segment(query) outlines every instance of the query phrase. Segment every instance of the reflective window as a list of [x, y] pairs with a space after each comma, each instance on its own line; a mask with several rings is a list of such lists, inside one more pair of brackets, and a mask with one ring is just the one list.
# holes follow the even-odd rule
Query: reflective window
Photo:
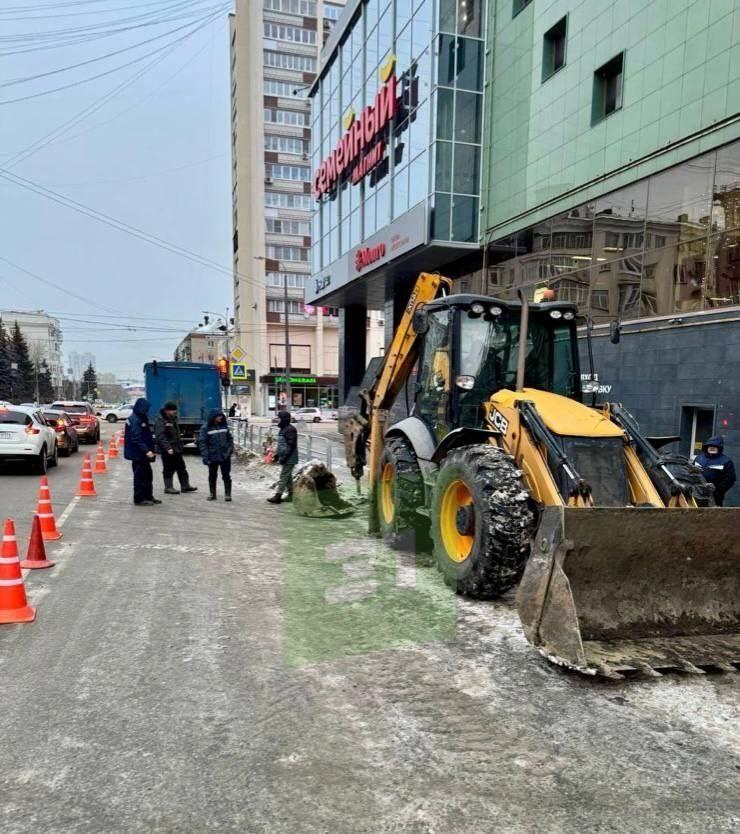
[[482, 99], [481, 94], [457, 91], [455, 103], [455, 119], [454, 134], [456, 140], [467, 142], [480, 142]]
[[448, 192], [452, 191], [452, 152], [453, 146], [451, 142], [438, 141], [436, 144], [435, 155], [435, 189]]
[[453, 189], [456, 193], [477, 194], [478, 188], [480, 148], [478, 146], [455, 143], [454, 156], [454, 168]]
[[455, 195], [453, 199], [452, 208], [451, 239], [463, 242], [474, 242], [477, 238], [478, 199], [474, 197]]
[[431, 234], [433, 238], [444, 240], [450, 239], [450, 217], [452, 196], [448, 194], [442, 194], [438, 193], [434, 195], [434, 204], [432, 212]]

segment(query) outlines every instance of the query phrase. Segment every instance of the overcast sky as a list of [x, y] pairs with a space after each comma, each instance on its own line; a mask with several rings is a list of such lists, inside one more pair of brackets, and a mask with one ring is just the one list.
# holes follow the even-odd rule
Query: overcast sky
[[[96, 355], [98, 371], [111, 371], [122, 377], [140, 377], [143, 363], [152, 358], [169, 359], [181, 338], [206, 310], [222, 311], [232, 303], [228, 16], [231, 3], [202, 0], [2, 0], [0, 14], [0, 308], [48, 310], [62, 319], [64, 354], [89, 351]], [[223, 271], [192, 261], [85, 216], [1, 177], [8, 172], [218, 264]], [[46, 145], [25, 159], [16, 156], [49, 134]], [[57, 70], [123, 49], [119, 54], [66, 71]], [[10, 101], [69, 85], [68, 89], [21, 101]], [[198, 31], [206, 14], [218, 16]], [[43, 77], [15, 84], [20, 79], [44, 73]], [[110, 70], [116, 70], [96, 80], [85, 80]]]

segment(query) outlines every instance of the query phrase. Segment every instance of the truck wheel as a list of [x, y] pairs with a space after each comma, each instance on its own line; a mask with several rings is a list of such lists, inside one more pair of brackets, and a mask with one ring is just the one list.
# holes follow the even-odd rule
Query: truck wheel
[[489, 599], [500, 595], [516, 584], [522, 573], [529, 555], [530, 541], [535, 532], [536, 520], [530, 499], [522, 484], [521, 475], [512, 458], [496, 447], [488, 445], [465, 446], [451, 451], [440, 469], [433, 494], [431, 514], [434, 556], [445, 580], [457, 593], [480, 599]]
[[422, 549], [428, 533], [428, 521], [416, 512], [417, 508], [422, 507], [424, 502], [424, 484], [417, 458], [411, 445], [405, 437], [393, 436], [386, 439], [380, 463], [380, 471], [376, 486], [376, 505], [379, 528], [384, 541], [388, 544], [399, 549], [410, 550]]
[[[715, 506], [713, 486], [706, 481], [700, 469], [683, 456], [674, 454], [666, 454], [661, 456], [660, 462], [665, 465], [678, 481], [689, 486], [691, 493], [699, 507], [710, 507]], [[663, 502], [667, 504], [671, 497], [671, 487], [672, 483], [663, 470], [659, 467], [647, 467], [647, 471]]]

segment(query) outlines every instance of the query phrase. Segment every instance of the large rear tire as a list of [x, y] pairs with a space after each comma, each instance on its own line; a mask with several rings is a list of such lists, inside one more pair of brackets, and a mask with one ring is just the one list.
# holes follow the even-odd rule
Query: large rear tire
[[489, 445], [466, 446], [451, 451], [440, 469], [434, 491], [431, 511], [434, 554], [439, 568], [448, 584], [459, 594], [480, 599], [495, 598], [514, 586], [520, 578], [529, 555], [531, 539], [535, 532], [536, 520], [532, 503], [522, 484], [521, 475], [512, 458], [496, 447]]
[[428, 521], [416, 511], [424, 505], [424, 485], [421, 470], [415, 453], [409, 441], [403, 436], [392, 436], [387, 438], [381, 459], [376, 491], [376, 509], [379, 528], [384, 541], [395, 548], [414, 551], [422, 549], [428, 537]]

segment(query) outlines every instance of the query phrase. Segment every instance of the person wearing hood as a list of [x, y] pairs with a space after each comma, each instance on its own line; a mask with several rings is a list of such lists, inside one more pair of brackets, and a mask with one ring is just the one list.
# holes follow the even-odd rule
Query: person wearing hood
[[226, 502], [231, 502], [231, 458], [233, 451], [233, 438], [225, 415], [221, 409], [212, 410], [206, 423], [201, 429], [199, 439], [199, 447], [204, 465], [208, 465], [209, 493], [207, 500], [216, 500], [216, 492], [219, 468], [223, 479]]
[[277, 449], [277, 460], [281, 465], [281, 471], [275, 495], [267, 499], [268, 503], [278, 504], [282, 502], [282, 494], [287, 491], [287, 500], [292, 501], [293, 483], [292, 474], [295, 466], [298, 462], [298, 451], [297, 447], [298, 437], [296, 427], [292, 425], [290, 412], [282, 411], [278, 413], [278, 423], [279, 429]]
[[710, 483], [714, 485], [714, 498], [717, 506], [723, 506], [726, 495], [736, 481], [736, 475], [733, 461], [724, 452], [724, 441], [722, 436], [714, 436], [703, 443], [701, 453], [695, 457], [694, 463], [702, 468], [704, 478]]
[[150, 406], [149, 401], [143, 398], [138, 398], [135, 403], [131, 415], [127, 418], [124, 431], [124, 457], [132, 462], [133, 480], [134, 504], [148, 506], [162, 503], [153, 497], [153, 477], [151, 463], [155, 457], [154, 449], [155, 443], [148, 417]]
[[[176, 494], [194, 492], [197, 488], [190, 485], [189, 476], [183, 455], [184, 451], [184, 444], [182, 440], [177, 416], [177, 404], [170, 400], [161, 409], [155, 421], [154, 428], [154, 433], [158, 450], [162, 457], [164, 488], [165, 494]], [[173, 479], [176, 472], [180, 485], [180, 491], [173, 486]]]

